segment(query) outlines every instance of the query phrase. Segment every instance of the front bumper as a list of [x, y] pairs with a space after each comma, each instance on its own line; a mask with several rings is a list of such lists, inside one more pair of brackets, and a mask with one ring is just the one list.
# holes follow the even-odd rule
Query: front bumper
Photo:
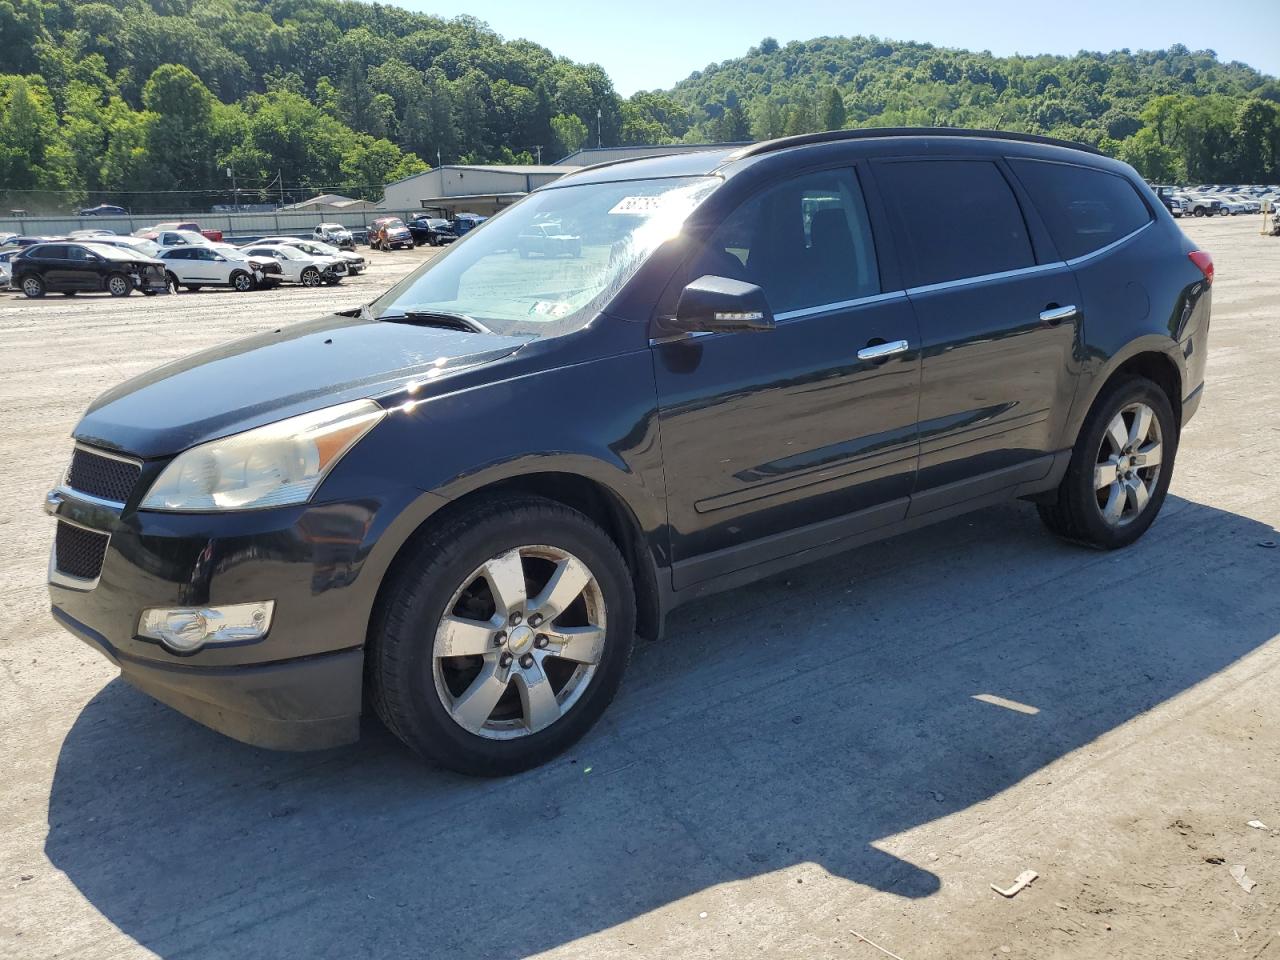
[[[275, 749], [319, 749], [353, 741], [358, 737], [362, 690], [363, 647], [379, 582], [400, 537], [381, 538], [417, 495], [416, 490], [365, 499], [222, 514], [170, 514], [136, 510], [136, 504], [164, 464], [147, 462], [130, 502], [121, 507], [61, 487], [49, 496], [45, 509], [62, 523], [107, 537], [97, 578], [67, 577], [58, 568], [57, 550], [50, 559], [49, 591], [53, 616], [60, 624], [119, 666], [124, 680], [201, 723], [243, 742]], [[249, 643], [210, 644], [187, 656], [137, 634], [142, 610], [157, 607], [217, 606], [273, 599], [276, 612], [266, 637]]]
[[350, 650], [275, 663], [226, 667], [195, 667], [142, 661], [121, 653], [102, 635], [54, 604], [52, 614], [61, 625], [120, 667], [122, 678], [141, 691], [211, 729], [251, 745], [278, 750], [312, 750], [342, 745], [358, 740], [361, 703], [362, 650]]

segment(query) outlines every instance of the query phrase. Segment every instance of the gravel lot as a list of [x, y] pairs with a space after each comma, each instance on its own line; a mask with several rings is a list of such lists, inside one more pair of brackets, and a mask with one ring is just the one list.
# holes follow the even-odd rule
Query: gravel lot
[[[1115, 555], [1080, 551], [1049, 538], [1026, 503], [985, 511], [702, 602], [676, 614], [664, 643], [639, 647], [623, 692], [600, 726], [571, 756], [513, 780], [476, 782], [422, 768], [372, 721], [361, 745], [314, 755], [270, 754], [223, 739], [125, 686], [105, 661], [51, 623], [43, 584], [52, 525], [38, 507], [69, 458], [68, 433], [88, 401], [111, 384], [192, 350], [368, 300], [429, 253], [376, 254], [369, 273], [332, 289], [36, 300], [0, 294], [5, 367], [0, 580], [0, 728], [5, 784], [0, 793], [0, 955], [25, 958], [366, 957], [884, 957], [858, 933], [907, 960], [986, 957], [1280, 958], [1280, 831], [1247, 827], [1251, 819], [1280, 828], [1280, 551], [1261, 544], [1280, 540], [1280, 239], [1260, 236], [1257, 216], [1183, 223], [1218, 262], [1208, 387], [1200, 413], [1185, 432], [1169, 500], [1159, 521], [1138, 545]], [[993, 893], [1027, 868], [1041, 876], [1012, 901]], [[1033, 714], [974, 699], [983, 693], [1032, 706]], [[1239, 863], [1258, 884], [1247, 893], [1228, 872]]]

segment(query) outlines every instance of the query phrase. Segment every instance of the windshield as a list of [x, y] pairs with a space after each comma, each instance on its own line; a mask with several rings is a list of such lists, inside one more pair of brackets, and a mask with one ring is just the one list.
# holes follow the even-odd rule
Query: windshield
[[[400, 318], [411, 313], [462, 314], [498, 334], [542, 337], [562, 335], [585, 326], [664, 240], [677, 236], [686, 217], [721, 183], [718, 177], [687, 177], [567, 186], [536, 191], [406, 278], [370, 306], [378, 319]], [[555, 244], [529, 243], [530, 235], [554, 234]]]

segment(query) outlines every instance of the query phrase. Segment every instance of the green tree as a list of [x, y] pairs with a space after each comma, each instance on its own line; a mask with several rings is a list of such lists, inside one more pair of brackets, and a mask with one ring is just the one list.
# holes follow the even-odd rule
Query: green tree
[[833, 86], [828, 90], [824, 107], [823, 121], [824, 129], [829, 130], [839, 130], [844, 128], [847, 117], [846, 111], [842, 95], [837, 87]]
[[164, 64], [156, 69], [145, 85], [142, 96], [143, 105], [150, 115], [147, 127], [147, 152], [156, 181], [174, 189], [206, 187], [215, 182], [215, 160], [213, 148], [213, 112], [216, 101], [212, 94], [189, 68], [174, 64]]
[[586, 124], [576, 115], [562, 115], [553, 118], [551, 124], [556, 150], [562, 157], [573, 153], [582, 148], [588, 136], [588, 130]]

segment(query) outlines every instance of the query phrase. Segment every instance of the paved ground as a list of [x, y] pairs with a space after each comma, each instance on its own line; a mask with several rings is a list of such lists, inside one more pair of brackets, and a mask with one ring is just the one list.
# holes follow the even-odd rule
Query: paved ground
[[[1166, 511], [1139, 545], [1114, 556], [1081, 551], [1050, 540], [1026, 504], [990, 510], [700, 603], [677, 614], [664, 643], [639, 648], [627, 684], [603, 723], [570, 757], [513, 780], [479, 783], [422, 768], [373, 723], [359, 746], [310, 756], [269, 754], [222, 739], [122, 685], [105, 662], [49, 621], [42, 581], [52, 529], [38, 505], [69, 457], [68, 431], [93, 395], [124, 377], [197, 348], [368, 299], [425, 254], [375, 255], [372, 274], [334, 289], [27, 302], [0, 296], [4, 413], [0, 577], [0, 955], [16, 957], [593, 957], [883, 957], [854, 930], [904, 958], [1280, 958], [1280, 833], [1247, 827], [1253, 818], [1280, 828], [1280, 551], [1259, 544], [1280, 539], [1280, 239], [1257, 237], [1257, 217], [1187, 223], [1186, 228], [1218, 261], [1208, 392], [1199, 416], [1187, 429]], [[1012, 901], [990, 891], [1030, 867], [1041, 877]], [[1228, 872], [1241, 863], [1258, 885], [1247, 894]], [[984, 693], [1032, 707], [1025, 713], [975, 699]]]

